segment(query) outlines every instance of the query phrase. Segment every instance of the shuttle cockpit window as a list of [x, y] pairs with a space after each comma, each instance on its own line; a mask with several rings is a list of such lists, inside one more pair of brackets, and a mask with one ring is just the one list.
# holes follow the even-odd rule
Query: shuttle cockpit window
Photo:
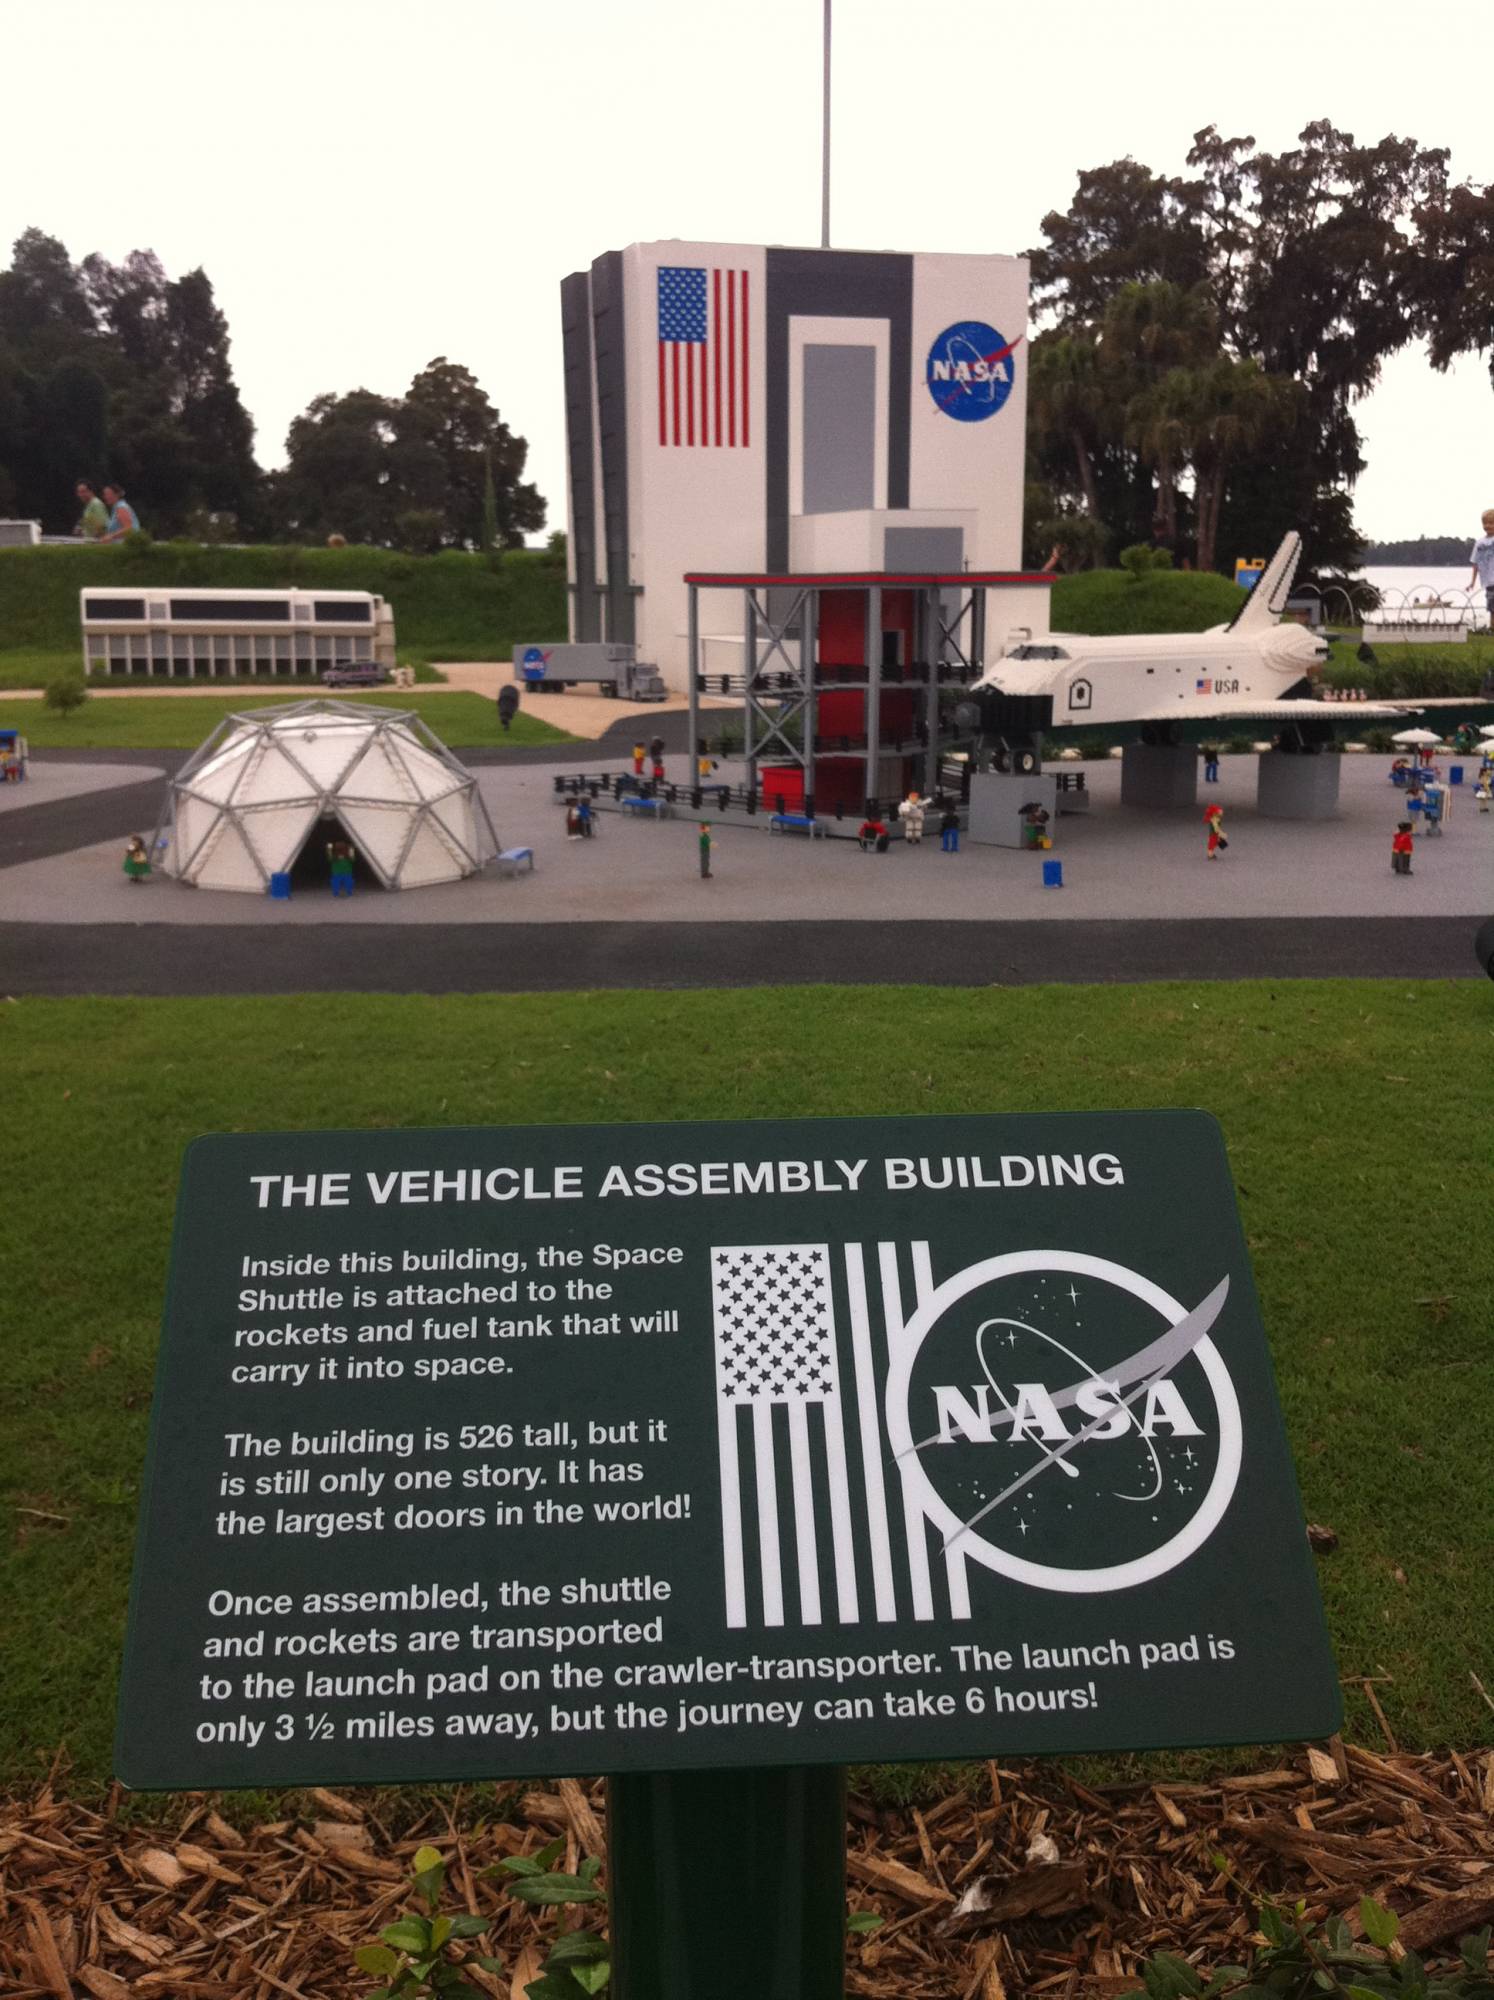
[[1066, 661], [1070, 657], [1064, 649], [1055, 645], [1032, 643], [1025, 643], [1014, 648], [1008, 657], [1018, 660]]

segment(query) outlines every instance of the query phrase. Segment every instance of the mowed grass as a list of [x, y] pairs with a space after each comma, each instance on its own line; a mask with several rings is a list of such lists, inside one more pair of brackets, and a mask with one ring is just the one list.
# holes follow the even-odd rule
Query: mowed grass
[[[1308, 1516], [1337, 1530], [1340, 1550], [1318, 1564], [1342, 1674], [1370, 1677], [1399, 1740], [1410, 1747], [1494, 1742], [1494, 1719], [1469, 1677], [1494, 1688], [1494, 1487], [1489, 1477], [1494, 1391], [1488, 1352], [1494, 1277], [1488, 1138], [1494, 1127], [1494, 996], [1486, 983], [1305, 982], [1011, 990], [811, 989], [525, 997], [53, 1000], [0, 1004], [0, 1054], [7, 1093], [4, 1396], [0, 1404], [0, 1778], [34, 1778], [64, 1742], [84, 1787], [108, 1777], [113, 1704], [175, 1188], [184, 1145], [211, 1130], [750, 1117], [772, 1120], [776, 1142], [791, 1115], [1203, 1106], [1221, 1118], [1231, 1155]], [[1375, 1743], [1379, 1726], [1351, 1687], [1349, 1729]], [[1257, 1577], [1240, 1575], [1236, 1620], [1248, 1623]]]
[[[19, 728], [32, 748], [121, 748], [194, 749], [225, 714], [294, 700], [323, 698], [324, 690], [301, 688], [283, 692], [92, 699], [69, 714], [61, 714], [36, 701], [0, 700], [0, 727]], [[346, 690], [332, 690], [325, 698], [418, 712], [445, 744], [453, 748], [571, 742], [580, 740], [521, 711], [507, 733], [499, 725], [495, 703], [478, 694], [460, 690], [428, 694], [419, 689], [369, 696]]]

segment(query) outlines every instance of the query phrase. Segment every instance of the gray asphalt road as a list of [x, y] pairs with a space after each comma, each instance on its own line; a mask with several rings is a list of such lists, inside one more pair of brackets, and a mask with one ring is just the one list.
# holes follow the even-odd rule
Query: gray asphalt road
[[1476, 923], [1462, 918], [1408, 917], [1397, 919], [1238, 919], [1205, 924], [1194, 921], [903, 922], [891, 924], [671, 924], [463, 925], [397, 930], [379, 924], [279, 932], [232, 926], [114, 925], [104, 941], [94, 927], [19, 923], [0, 930], [0, 994], [210, 995], [348, 991], [442, 993], [733, 987], [792, 983], [917, 983], [962, 986], [1324, 977], [1479, 978], [1473, 945]]

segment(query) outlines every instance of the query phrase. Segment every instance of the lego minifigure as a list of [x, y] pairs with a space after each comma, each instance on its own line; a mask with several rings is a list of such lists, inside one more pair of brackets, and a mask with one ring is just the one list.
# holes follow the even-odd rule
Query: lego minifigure
[[642, 778], [647, 751], [643, 740], [636, 740], [633, 746], [632, 752], [633, 768], [635, 777]]
[[1222, 830], [1223, 808], [1214, 803], [1205, 809], [1204, 819], [1208, 828], [1207, 845], [1207, 859], [1216, 860], [1220, 853], [1228, 847], [1228, 841]]
[[941, 831], [941, 851], [945, 853], [958, 853], [959, 846], [960, 821], [958, 811], [951, 805], [946, 805], [941, 815], [940, 825]]
[[905, 841], [909, 846], [921, 844], [924, 830], [926, 809], [918, 791], [912, 790], [898, 808], [898, 816], [903, 822]]
[[136, 835], [131, 838], [124, 857], [123, 870], [132, 885], [145, 881], [152, 871], [149, 856], [143, 837]]
[[701, 879], [711, 879], [711, 855], [713, 840], [709, 823], [701, 822], [699, 828], [698, 846], [699, 850], [699, 863]]
[[1412, 824], [1409, 819], [1400, 821], [1392, 841], [1392, 869], [1395, 874], [1407, 876], [1411, 874], [1411, 861], [1413, 850]]
[[354, 889], [354, 848], [343, 839], [328, 843], [326, 850], [329, 862], [331, 894], [335, 897], [351, 897]]

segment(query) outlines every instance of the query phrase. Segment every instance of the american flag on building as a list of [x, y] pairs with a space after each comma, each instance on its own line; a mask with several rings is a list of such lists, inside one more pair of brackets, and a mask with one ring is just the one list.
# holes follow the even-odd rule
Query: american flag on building
[[1208, 695], [1211, 690], [1211, 681], [1208, 677], [1195, 680], [1195, 695]]
[[658, 326], [658, 404], [659, 444], [668, 446], [736, 448], [749, 445], [750, 312], [748, 272], [735, 269], [663, 266], [657, 272]]
[[[885, 1434], [875, 1342], [890, 1347], [902, 1338], [905, 1315], [933, 1290], [927, 1244], [911, 1245], [911, 1283], [904, 1287], [896, 1245], [877, 1245], [879, 1286], [868, 1287], [863, 1246], [811, 1243], [713, 1247], [711, 1267], [726, 1617], [729, 1628], [894, 1620], [900, 1595], [920, 1620], [935, 1616], [935, 1573], [947, 1575], [946, 1616], [971, 1615], [964, 1559], [958, 1550], [945, 1551], [890, 1452]], [[842, 1368], [842, 1334], [848, 1335], [849, 1368]]]

